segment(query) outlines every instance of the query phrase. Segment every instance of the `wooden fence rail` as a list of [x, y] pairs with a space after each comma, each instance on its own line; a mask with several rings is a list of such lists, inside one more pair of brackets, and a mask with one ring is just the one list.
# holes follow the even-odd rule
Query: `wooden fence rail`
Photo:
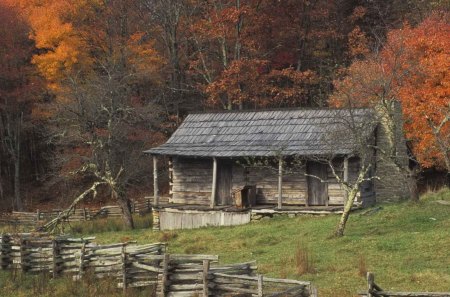
[[371, 297], [450, 297], [450, 292], [395, 292], [387, 291], [383, 290], [380, 286], [375, 283], [375, 277], [373, 273], [369, 272], [367, 274], [367, 291], [359, 293], [360, 296]]
[[[0, 223], [16, 226], [36, 226], [57, 217], [61, 213], [62, 209], [56, 209], [54, 210], [44, 211], [40, 210], [36, 210], [36, 212], [16, 212], [0, 214]], [[67, 221], [72, 222], [87, 221], [99, 218], [113, 218], [122, 216], [122, 211], [120, 207], [116, 205], [109, 206], [104, 206], [100, 208], [88, 208], [84, 207], [75, 209], [71, 214]], [[131, 206], [131, 212], [136, 213], [143, 214], [151, 212], [151, 198], [146, 198], [142, 200], [132, 201]]]
[[65, 236], [51, 237], [47, 234], [29, 233], [20, 234], [2, 234], [0, 240], [0, 263], [2, 269], [20, 270], [25, 273], [49, 273], [55, 277], [65, 274], [72, 275], [74, 280], [82, 280], [86, 273], [94, 274], [98, 277], [108, 276], [117, 279], [117, 286], [125, 291], [130, 287], [153, 287], [157, 297], [170, 296], [174, 297], [195, 296], [228, 296], [238, 294], [242, 296], [284, 296], [317, 297], [316, 292], [310, 282], [291, 280], [268, 278], [256, 274], [256, 267], [255, 262], [222, 265], [218, 265], [218, 255], [202, 255], [168, 254], [164, 243], [138, 245], [132, 242], [103, 245], [99, 245], [93, 242], [94, 238], [72, 238]]

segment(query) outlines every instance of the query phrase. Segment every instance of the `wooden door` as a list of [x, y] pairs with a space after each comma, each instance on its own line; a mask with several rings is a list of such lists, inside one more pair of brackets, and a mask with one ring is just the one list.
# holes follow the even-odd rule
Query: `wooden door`
[[232, 162], [228, 160], [218, 160], [217, 177], [216, 205], [232, 205], [233, 203], [231, 195], [232, 183]]
[[[308, 205], [314, 206], [323, 205], [328, 205], [328, 189], [327, 184], [322, 182], [317, 177], [307, 176], [308, 190]], [[319, 177], [321, 179], [327, 181], [327, 173], [328, 165], [317, 162], [307, 162], [307, 174]]]

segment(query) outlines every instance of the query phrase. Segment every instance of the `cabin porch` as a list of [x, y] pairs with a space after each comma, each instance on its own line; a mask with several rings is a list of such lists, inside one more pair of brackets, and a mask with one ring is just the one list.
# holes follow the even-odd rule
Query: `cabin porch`
[[[152, 207], [153, 223], [153, 230], [158, 231], [162, 230], [189, 229], [211, 226], [229, 226], [246, 224], [258, 220], [280, 216], [285, 216], [292, 217], [304, 215], [322, 215], [341, 214], [343, 210], [343, 206], [319, 206], [285, 205], [281, 208], [273, 204], [262, 204], [245, 207], [239, 207], [231, 205], [225, 206], [216, 206], [212, 208], [206, 205], [174, 203], [168, 203], [169, 197], [159, 197], [164, 202]], [[356, 203], [352, 210], [356, 210], [362, 207], [361, 203]]]
[[[169, 157], [169, 195], [160, 197], [158, 187], [158, 172], [154, 170], [154, 187], [153, 206], [154, 228], [158, 230], [187, 229], [208, 226], [225, 226], [245, 224], [253, 220], [282, 215], [290, 216], [305, 215], [321, 215], [342, 213], [346, 198], [345, 192], [329, 170], [328, 165], [313, 161], [307, 161], [303, 166], [296, 168], [289, 166], [288, 158], [268, 158], [271, 164], [264, 166], [244, 164], [244, 160], [240, 158], [211, 158]], [[357, 170], [358, 160], [343, 157], [336, 162], [341, 162], [343, 179], [352, 178]], [[153, 167], [157, 168], [158, 158], [153, 156]], [[307, 175], [319, 176], [321, 180]]]
[[[279, 209], [286, 207], [341, 206], [345, 204], [346, 194], [342, 187], [335, 178], [328, 165], [312, 160], [305, 161], [300, 167], [291, 165], [288, 157], [280, 158], [265, 158], [272, 163], [263, 166], [256, 164], [245, 164], [246, 160], [241, 158], [203, 158], [169, 157], [169, 190], [167, 203], [178, 205], [193, 205], [197, 208], [202, 207], [207, 207], [211, 209], [224, 206], [228, 208], [232, 207], [245, 208], [260, 206], [267, 208], [277, 207]], [[352, 180], [357, 174], [359, 164], [357, 158], [347, 158], [343, 155], [337, 162], [336, 168], [342, 168], [339, 173], [343, 180]], [[158, 186], [157, 157], [153, 156], [154, 178], [154, 206], [165, 203], [160, 200]], [[363, 190], [362, 194], [368, 192]]]

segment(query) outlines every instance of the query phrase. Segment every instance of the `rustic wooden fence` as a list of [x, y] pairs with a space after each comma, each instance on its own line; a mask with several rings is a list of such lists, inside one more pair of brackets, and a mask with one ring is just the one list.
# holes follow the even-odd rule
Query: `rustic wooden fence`
[[387, 291], [383, 290], [380, 286], [375, 283], [375, 278], [373, 273], [369, 272], [367, 274], [367, 291], [359, 293], [360, 296], [371, 297], [450, 297], [450, 292], [397, 292]]
[[93, 242], [93, 238], [73, 238], [62, 236], [52, 238], [46, 234], [20, 233], [22, 234], [2, 234], [0, 240], [0, 263], [2, 269], [20, 270], [25, 273], [49, 273], [56, 277], [65, 274], [72, 275], [74, 280], [81, 280], [85, 274], [101, 277], [107, 276], [116, 278], [118, 287], [125, 291], [132, 287], [152, 287], [156, 296], [237, 296], [285, 296], [316, 297], [317, 293], [310, 282], [291, 280], [268, 278], [256, 274], [256, 267], [254, 262], [225, 265], [218, 265], [218, 256], [212, 255], [193, 255], [171, 254], [167, 253], [165, 244], [161, 243], [138, 245], [134, 243], [124, 243], [105, 245], [98, 245]]
[[[0, 223], [16, 226], [37, 226], [42, 223], [49, 221], [59, 215], [63, 211], [60, 209], [45, 211], [37, 210], [34, 212], [14, 212], [0, 215]], [[104, 206], [100, 208], [88, 208], [84, 207], [76, 208], [67, 220], [70, 222], [89, 221], [98, 218], [114, 218], [122, 216], [122, 211], [120, 207], [116, 205]], [[146, 199], [131, 202], [131, 212], [136, 213], [143, 214], [151, 212], [151, 198], [144, 198]]]

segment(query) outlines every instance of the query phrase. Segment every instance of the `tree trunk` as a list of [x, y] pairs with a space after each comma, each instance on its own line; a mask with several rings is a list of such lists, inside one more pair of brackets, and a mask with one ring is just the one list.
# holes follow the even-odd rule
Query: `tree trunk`
[[348, 196], [346, 203], [345, 203], [343, 212], [334, 235], [337, 237], [341, 237], [344, 235], [344, 231], [350, 214], [351, 209], [354, 203], [355, 198], [358, 191], [354, 189], [349, 192], [348, 193], [347, 198]]
[[[5, 205], [4, 200], [4, 195], [3, 184], [1, 172], [0, 170], [0, 201], [2, 201], [3, 205]], [[1, 162], [0, 165], [1, 167]]]
[[14, 147], [13, 152], [14, 150], [14, 159], [13, 157], [14, 163], [14, 188], [15, 206], [16, 210], [21, 211], [23, 211], [23, 205], [20, 193], [20, 166], [21, 144], [21, 133], [23, 118], [23, 112], [20, 116], [16, 131]]
[[17, 157], [14, 161], [14, 188], [15, 206], [16, 210], [21, 211], [23, 210], [23, 205], [20, 193], [20, 159], [18, 158]]
[[117, 191], [113, 190], [113, 194], [122, 210], [122, 214], [125, 226], [130, 229], [134, 229], [134, 223], [131, 211], [131, 206], [130, 201], [127, 197], [125, 190], [120, 189]]

